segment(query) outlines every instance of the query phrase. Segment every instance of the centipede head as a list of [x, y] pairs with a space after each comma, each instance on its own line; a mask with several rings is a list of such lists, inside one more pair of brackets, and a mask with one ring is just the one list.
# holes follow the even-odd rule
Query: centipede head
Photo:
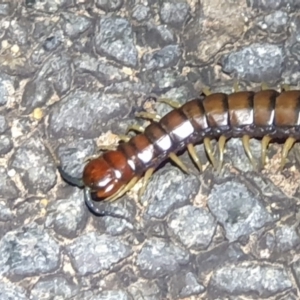
[[103, 157], [99, 157], [88, 162], [84, 169], [83, 174], [83, 179], [84, 185], [90, 189], [93, 194], [94, 192], [99, 200], [103, 199], [103, 200], [115, 194], [124, 184], [119, 178], [117, 178], [115, 170], [111, 167]]

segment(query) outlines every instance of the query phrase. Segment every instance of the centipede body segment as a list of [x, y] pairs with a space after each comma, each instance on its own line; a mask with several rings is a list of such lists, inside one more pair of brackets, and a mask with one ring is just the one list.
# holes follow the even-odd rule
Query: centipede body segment
[[[131, 138], [124, 138], [125, 142], [120, 143], [116, 150], [107, 151], [102, 155], [88, 162], [84, 169], [82, 180], [84, 186], [100, 200], [112, 201], [122, 196], [134, 186], [139, 179], [144, 178], [141, 193], [144, 191], [148, 180], [159, 165], [168, 158], [172, 159], [183, 171], [188, 172], [187, 168], [175, 154], [183, 148], [187, 148], [191, 157], [198, 168], [202, 171], [202, 166], [193, 145], [203, 142], [209, 158], [214, 168], [220, 171], [222, 167], [226, 140], [233, 137], [241, 137], [245, 150], [252, 164], [256, 164], [249, 146], [249, 138], [256, 138], [262, 139], [261, 157], [263, 166], [265, 161], [267, 148], [272, 139], [286, 139], [282, 153], [281, 168], [283, 168], [289, 151], [295, 142], [300, 139], [300, 91], [292, 91], [288, 90], [280, 92], [268, 88], [257, 92], [245, 91], [236, 92], [228, 95], [223, 93], [214, 93], [191, 100], [181, 106], [176, 102], [166, 99], [160, 101], [171, 105], [174, 109], [163, 117], [147, 113], [142, 113], [138, 115], [152, 120], [151, 124], [145, 128], [134, 126], [130, 129], [141, 132]], [[212, 147], [210, 143], [210, 139], [218, 139], [218, 145], [219, 159], [214, 158]]]

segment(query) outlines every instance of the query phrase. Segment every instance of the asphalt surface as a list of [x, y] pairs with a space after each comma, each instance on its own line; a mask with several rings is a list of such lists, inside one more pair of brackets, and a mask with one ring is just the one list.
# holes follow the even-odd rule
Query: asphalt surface
[[[83, 191], [64, 182], [57, 171], [55, 159], [59, 160], [66, 171], [75, 176], [80, 176], [87, 157], [99, 152], [99, 148], [117, 143], [117, 134], [125, 134], [127, 127], [133, 124], [147, 125], [147, 121], [135, 118], [135, 112], [147, 110], [163, 115], [171, 109], [166, 105], [147, 100], [150, 95], [172, 98], [182, 104], [199, 94], [207, 86], [213, 91], [231, 93], [237, 79], [241, 89], [259, 90], [262, 81], [277, 89], [284, 83], [297, 88], [300, 75], [300, 31], [299, 2], [288, 0], [211, 1], [177, 0], [161, 1], [49, 0], [4, 1], [0, 5], [1, 46], [0, 62], [0, 299], [79, 299], [146, 299], [268, 299], [285, 300], [300, 299], [299, 173], [300, 145], [294, 145], [284, 172], [278, 172], [282, 144], [274, 143], [269, 147], [267, 164], [262, 172], [255, 171], [246, 156], [240, 139], [230, 139], [226, 145], [225, 164], [221, 175], [217, 175], [208, 162], [202, 144], [195, 147], [207, 169], [199, 174], [185, 151], [180, 157], [192, 172], [187, 175], [168, 160], [154, 173], [141, 200], [136, 199], [138, 187], [114, 203], [99, 203], [100, 208], [123, 215], [125, 219], [93, 216], [84, 204]], [[260, 157], [260, 141], [251, 139], [251, 149], [258, 162]]]

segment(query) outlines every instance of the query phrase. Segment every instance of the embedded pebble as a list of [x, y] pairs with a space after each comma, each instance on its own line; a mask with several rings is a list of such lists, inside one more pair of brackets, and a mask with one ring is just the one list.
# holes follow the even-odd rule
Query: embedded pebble
[[0, 72], [0, 106], [5, 105], [10, 99], [12, 95], [15, 91], [14, 85], [15, 83], [15, 77], [13, 76], [7, 75], [6, 73], [2, 72]]
[[177, 294], [181, 298], [183, 298], [188, 297], [194, 295], [198, 295], [204, 292], [205, 291], [205, 287], [199, 283], [197, 277], [191, 272], [186, 273], [180, 272], [174, 276], [171, 280], [170, 284], [172, 287], [173, 294], [173, 298], [177, 298]]
[[169, 274], [173, 274], [180, 270], [181, 266], [187, 264], [190, 258], [189, 253], [185, 250], [172, 243], [169, 243], [164, 240], [156, 238], [152, 238], [148, 240], [143, 246], [140, 253], [138, 255], [136, 263], [140, 271], [144, 277], [149, 278], [154, 278], [168, 276]]
[[266, 209], [261, 203], [259, 198], [253, 195], [245, 185], [237, 181], [233, 180], [222, 184], [215, 184], [211, 191], [208, 201], [209, 208], [212, 213], [222, 225], [226, 232], [226, 236], [230, 241], [234, 241], [245, 235], [248, 235], [274, 220]]
[[174, 234], [181, 242], [184, 245], [188, 248], [197, 249], [203, 249], [207, 247], [210, 243], [216, 228], [216, 223], [212, 215], [207, 211], [203, 209], [194, 207], [190, 205], [174, 210], [170, 215], [168, 221], [168, 226]]
[[97, 30], [95, 34], [95, 44], [97, 52], [101, 55], [102, 54], [112, 58], [126, 66], [132, 67], [136, 67], [138, 62], [138, 53], [133, 41], [133, 36], [132, 29], [130, 24], [127, 19], [116, 17], [105, 17], [100, 20], [98, 24]]
[[143, 204], [147, 202], [146, 216], [148, 217], [163, 218], [170, 212], [174, 209], [182, 206], [189, 203], [190, 199], [198, 192], [199, 186], [199, 182], [196, 177], [190, 176], [187, 177], [180, 169], [176, 168], [167, 168], [167, 165], [164, 169], [160, 170], [154, 174], [141, 200]]
[[23, 278], [27, 276], [36, 276], [54, 271], [59, 267], [60, 257], [59, 258], [60, 248], [56, 241], [40, 226], [35, 223], [33, 223], [15, 230], [6, 233], [0, 241], [0, 274], [2, 274], [14, 278]]
[[4, 134], [0, 135], [0, 155], [4, 155], [10, 152], [13, 148], [13, 142], [10, 134]]
[[6, 119], [4, 115], [0, 115], [0, 134], [3, 134], [8, 128], [7, 120]]
[[115, 1], [107, 0], [96, 0], [95, 2], [96, 6], [103, 10], [107, 12], [110, 12], [118, 10], [122, 7], [123, 3], [123, 0], [113, 0]]
[[73, 240], [71, 244], [66, 247], [67, 252], [69, 253], [72, 264], [78, 274], [85, 275], [99, 272], [103, 270], [107, 270], [113, 267], [113, 265], [131, 255], [132, 251], [128, 244], [122, 242], [119, 238], [110, 236], [105, 234], [100, 234], [96, 232], [91, 232], [84, 235], [80, 236]]
[[34, 81], [30, 81], [26, 84], [22, 99], [22, 106], [25, 108], [24, 113], [31, 113], [35, 107], [36, 108], [45, 105], [48, 100], [52, 97], [54, 91], [53, 90], [52, 83], [47, 80], [32, 80]]
[[16, 169], [21, 177], [24, 185], [30, 193], [34, 194], [38, 191], [47, 192], [53, 187], [56, 182], [56, 168], [54, 164], [53, 158], [45, 151], [46, 149], [44, 145], [39, 138], [31, 137], [24, 142], [15, 152], [10, 161], [10, 167]]
[[88, 211], [84, 203], [82, 190], [78, 189], [74, 189], [74, 193], [70, 195], [67, 199], [58, 199], [50, 204], [47, 208], [48, 213], [46, 221], [45, 226], [49, 228], [54, 228], [55, 231], [61, 235], [71, 238], [76, 237], [80, 229], [82, 229], [86, 222], [86, 215]]
[[33, 287], [30, 292], [31, 300], [48, 300], [52, 299], [53, 295], [59, 299], [66, 299], [76, 295], [79, 291], [79, 287], [74, 282], [72, 283], [62, 276], [55, 275], [40, 279]]
[[214, 271], [209, 284], [209, 289], [213, 294], [219, 292], [228, 293], [238, 295], [249, 293], [258, 295], [262, 298], [265, 298], [277, 293], [285, 291], [292, 287], [292, 282], [286, 269], [284, 266], [274, 266], [262, 263], [261, 265], [250, 262], [246, 262], [241, 264], [224, 266]]
[[29, 299], [26, 295], [26, 290], [23, 288], [14, 284], [13, 284], [6, 282], [1, 282], [0, 280], [0, 299], [7, 300], [15, 299], [22, 300], [29, 300]]
[[59, 146], [57, 150], [57, 154], [60, 164], [65, 172], [71, 176], [78, 178], [82, 176], [83, 169], [85, 164], [85, 159], [88, 157], [92, 157], [97, 152], [96, 147], [96, 143], [92, 140], [80, 139], [69, 143], [63, 143]]
[[221, 267], [226, 264], [231, 264], [233, 265], [239, 262], [245, 261], [251, 257], [244, 253], [241, 247], [238, 243], [232, 243], [224, 242], [213, 248], [205, 252], [199, 253], [196, 257], [196, 267], [200, 278], [202, 278], [213, 269], [217, 269]]
[[182, 26], [187, 17], [189, 10], [189, 6], [187, 2], [185, 1], [178, 1], [175, 0], [171, 1], [164, 1], [162, 4], [160, 11], [160, 15], [162, 22], [176, 26]]
[[4, 201], [0, 201], [0, 221], [2, 222], [6, 222], [12, 220], [13, 216], [13, 214], [10, 208], [8, 207], [7, 206], [5, 202]]
[[149, 281], [145, 282], [144, 280], [138, 280], [128, 287], [128, 290], [135, 300], [142, 296], [144, 300], [153, 300], [160, 299], [162, 298], [162, 294], [160, 291], [159, 287], [155, 282]]
[[[74, 134], [87, 138], [92, 138], [100, 136], [105, 130], [105, 125], [110, 119], [118, 116], [120, 119], [128, 113], [128, 102], [126, 98], [110, 94], [105, 94], [98, 92], [74, 91], [61, 101], [53, 106], [50, 116], [50, 129], [53, 135], [57, 137], [66, 137], [73, 133]], [[89, 98], [89, 102], [85, 100]]]
[[163, 68], [172, 67], [176, 65], [179, 60], [181, 56], [182, 52], [179, 46], [180, 45], [168, 45], [163, 48], [163, 49], [155, 51], [150, 53], [146, 53], [143, 57], [143, 59], [144, 65], [146, 70], [155, 70]]
[[132, 11], [132, 17], [138, 21], [140, 22], [146, 20], [149, 14], [150, 10], [150, 8], [141, 4], [139, 4], [135, 6]]
[[63, 29], [65, 33], [66, 34], [72, 38], [78, 38], [79, 35], [87, 30], [92, 25], [92, 21], [91, 19], [84, 16], [79, 16], [75, 14], [69, 13], [63, 13], [62, 15], [64, 19]]
[[8, 200], [12, 200], [18, 197], [19, 195], [19, 191], [13, 180], [10, 177], [6, 169], [5, 168], [0, 166], [0, 179], [1, 177], [0, 184], [0, 197], [1, 197]]
[[246, 80], [257, 82], [261, 83], [262, 81], [266, 82], [276, 80], [280, 77], [283, 70], [284, 52], [281, 46], [268, 44], [252, 44], [251, 46], [247, 46], [224, 57], [223, 64], [222, 62], [223, 71], [227, 73], [233, 73]]

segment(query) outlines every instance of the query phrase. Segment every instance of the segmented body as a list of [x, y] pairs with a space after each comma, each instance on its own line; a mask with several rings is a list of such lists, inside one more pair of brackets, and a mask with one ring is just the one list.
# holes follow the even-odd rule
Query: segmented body
[[[282, 159], [282, 166], [288, 152], [295, 141], [300, 139], [300, 91], [288, 91], [278, 92], [274, 90], [263, 90], [258, 92], [244, 91], [230, 94], [216, 93], [194, 99], [179, 107], [174, 109], [159, 120], [153, 121], [143, 132], [120, 144], [115, 151], [108, 151], [99, 157], [90, 161], [86, 166], [83, 173], [83, 184], [100, 199], [114, 200], [129, 190], [136, 182], [140, 178], [147, 174], [144, 185], [155, 169], [166, 159], [187, 146], [200, 169], [201, 167], [194, 151], [193, 144], [205, 141], [205, 146], [212, 161], [213, 159], [209, 139], [219, 139], [219, 167], [223, 160], [223, 153], [225, 142], [230, 137], [242, 137], [246, 152], [253, 162], [248, 142], [250, 138], [263, 138], [262, 147], [263, 162], [268, 142], [274, 138], [287, 139], [284, 148]], [[217, 162], [213, 161], [214, 166], [218, 167]]]

